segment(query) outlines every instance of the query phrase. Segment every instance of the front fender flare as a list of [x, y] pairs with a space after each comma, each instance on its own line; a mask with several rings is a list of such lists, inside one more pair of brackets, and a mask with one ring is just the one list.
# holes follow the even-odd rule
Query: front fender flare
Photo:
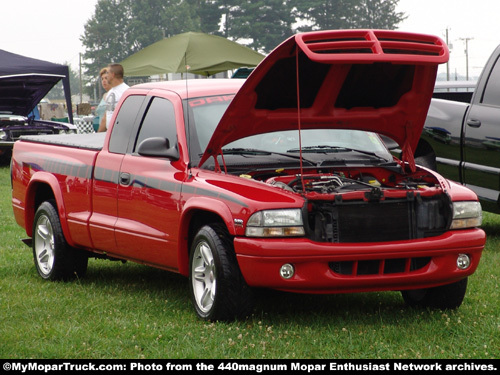
[[216, 215], [223, 221], [231, 235], [235, 235], [235, 228], [232, 214], [230, 209], [227, 204], [219, 200], [208, 197], [193, 197], [188, 200], [183, 207], [180, 219], [180, 226], [178, 246], [178, 268], [180, 273], [187, 276], [189, 271], [189, 231], [190, 223], [193, 217], [194, 213], [202, 211]]

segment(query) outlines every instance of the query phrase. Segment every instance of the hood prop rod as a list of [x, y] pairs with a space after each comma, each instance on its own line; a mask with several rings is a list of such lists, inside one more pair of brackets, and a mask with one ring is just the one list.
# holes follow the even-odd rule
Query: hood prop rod
[[301, 130], [301, 116], [300, 95], [300, 91], [299, 68], [299, 48], [300, 47], [296, 46], [296, 80], [297, 102], [297, 107], [298, 127], [299, 149], [299, 153], [300, 159], [299, 157], [300, 169], [300, 177], [302, 188], [303, 193], [306, 193], [305, 189], [305, 185], [303, 177], [303, 158], [302, 153]]

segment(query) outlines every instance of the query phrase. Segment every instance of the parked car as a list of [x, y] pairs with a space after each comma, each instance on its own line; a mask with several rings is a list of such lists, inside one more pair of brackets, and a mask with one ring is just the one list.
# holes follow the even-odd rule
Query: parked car
[[437, 171], [444, 176], [460, 183], [470, 188], [478, 195], [484, 210], [500, 214], [500, 46], [493, 52], [483, 70], [473, 90], [472, 98], [467, 104], [459, 100], [432, 99], [427, 116], [421, 138], [416, 149], [415, 156], [417, 163]]
[[[252, 313], [253, 288], [267, 288], [300, 293], [342, 293], [398, 290], [408, 304], [444, 308], [458, 308], [466, 295], [467, 279], [477, 268], [485, 242], [480, 205], [474, 192], [414, 164], [412, 151], [418, 142], [432, 94], [438, 64], [447, 61], [448, 51], [440, 38], [392, 31], [351, 30], [304, 33], [293, 36], [268, 55], [247, 79], [173, 81], [136, 85], [127, 90], [116, 107], [108, 133], [26, 137], [15, 143], [12, 161], [12, 203], [16, 221], [31, 239], [35, 267], [42, 278], [53, 281], [85, 275], [89, 256], [129, 260], [176, 272], [189, 278], [190, 292], [196, 314], [206, 320], [226, 320]], [[405, 152], [400, 160], [392, 156], [377, 133], [393, 138]]]
[[[77, 132], [76, 126], [68, 123], [64, 123], [53, 121], [47, 121], [37, 120], [24, 116], [2, 112], [0, 112], [0, 164], [9, 163], [14, 142], [24, 135], [35, 135], [58, 134], [73, 134]], [[0, 108], [2, 107], [0, 103]]]

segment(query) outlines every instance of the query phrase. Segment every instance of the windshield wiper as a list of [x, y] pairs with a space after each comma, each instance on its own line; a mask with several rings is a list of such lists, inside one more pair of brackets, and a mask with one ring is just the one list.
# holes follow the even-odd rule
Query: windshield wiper
[[271, 155], [271, 152], [268, 151], [249, 148], [230, 148], [228, 149], [222, 149], [223, 153], [223, 154], [248, 155]]
[[[319, 145], [313, 146], [302, 147], [302, 151], [308, 153], [333, 153], [350, 152], [354, 152], [359, 153], [370, 156], [373, 156], [379, 159], [387, 162], [393, 160], [388, 160], [387, 158], [376, 152], [374, 152], [345, 147], [341, 146]], [[298, 147], [293, 149], [287, 150], [287, 152], [299, 152], [300, 150]]]
[[[296, 159], [300, 159], [300, 155], [293, 155], [289, 154], [263, 150], [248, 148], [231, 148], [227, 149], [222, 149], [224, 155], [232, 154], [235, 155], [278, 155], [290, 158]], [[315, 165], [318, 163], [302, 158], [303, 160], [311, 165]]]

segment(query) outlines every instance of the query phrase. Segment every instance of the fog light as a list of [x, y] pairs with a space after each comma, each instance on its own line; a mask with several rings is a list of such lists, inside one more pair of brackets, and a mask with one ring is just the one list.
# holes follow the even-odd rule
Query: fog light
[[457, 266], [458, 268], [463, 270], [467, 269], [470, 265], [470, 259], [468, 255], [464, 254], [459, 254], [459, 255], [457, 259]]
[[289, 279], [293, 277], [295, 271], [293, 265], [289, 264], [284, 264], [280, 269], [280, 276], [285, 279]]

